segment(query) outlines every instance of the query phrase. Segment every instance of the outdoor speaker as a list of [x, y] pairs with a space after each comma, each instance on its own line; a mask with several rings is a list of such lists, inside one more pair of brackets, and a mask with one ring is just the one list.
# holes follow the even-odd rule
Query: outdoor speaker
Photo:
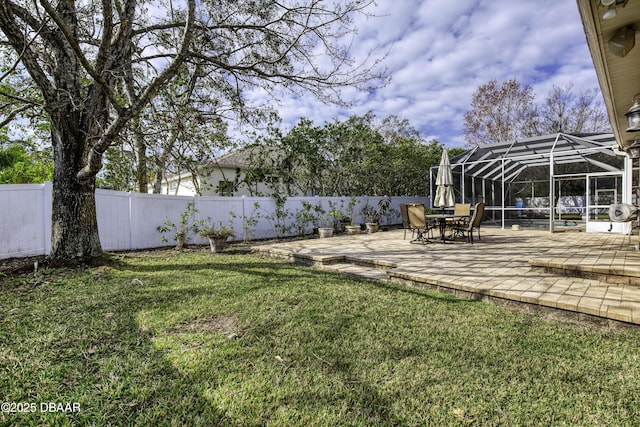
[[608, 43], [610, 52], [615, 55], [621, 57], [625, 57], [631, 50], [635, 45], [635, 30], [630, 27], [626, 26], [621, 28], [609, 39]]
[[636, 206], [629, 204], [622, 203], [620, 204], [614, 204], [610, 205], [609, 210], [609, 216], [611, 221], [616, 222], [628, 222], [634, 220], [638, 210]]

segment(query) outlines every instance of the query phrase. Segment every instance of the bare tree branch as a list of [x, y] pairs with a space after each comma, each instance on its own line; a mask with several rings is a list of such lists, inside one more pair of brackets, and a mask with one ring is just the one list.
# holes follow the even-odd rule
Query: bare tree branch
[[88, 154], [86, 165], [78, 172], [77, 177], [80, 180], [85, 180], [94, 176], [102, 168], [102, 156], [113, 141], [131, 118], [142, 110], [155, 95], [159, 87], [164, 84], [176, 74], [179, 68], [188, 57], [189, 47], [192, 40], [192, 30], [195, 20], [195, 0], [187, 0], [188, 10], [188, 18], [185, 26], [180, 48], [175, 58], [146, 88], [139, 96], [139, 97], [127, 110], [123, 110], [105, 131], [104, 133]]
[[25, 105], [23, 106], [18, 108], [12, 111], [1, 121], [0, 122], [0, 128], [4, 127], [5, 126], [9, 123], [14, 120], [16, 116], [20, 114], [22, 112], [28, 110], [34, 106], [31, 105]]

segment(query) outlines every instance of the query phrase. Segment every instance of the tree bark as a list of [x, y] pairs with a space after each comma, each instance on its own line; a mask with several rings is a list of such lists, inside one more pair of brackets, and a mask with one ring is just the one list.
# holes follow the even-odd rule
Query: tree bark
[[[165, 169], [161, 166], [160, 165], [156, 165], [155, 172], [155, 176], [153, 188], [153, 193], [156, 194], [160, 194], [162, 189], [162, 182], [164, 178]], [[168, 191], [167, 194], [169, 194]]]
[[85, 144], [81, 133], [73, 122], [72, 116], [64, 129], [52, 131], [52, 139], [54, 143], [54, 166], [52, 212], [51, 252], [50, 257], [53, 261], [74, 259], [87, 261], [102, 256], [102, 250], [98, 230], [95, 197], [95, 176], [83, 181], [77, 180], [77, 173], [85, 163]]
[[[147, 160], [146, 152], [147, 148], [143, 132], [139, 127], [139, 123], [136, 123], [135, 134], [136, 160], [137, 162], [136, 175], [138, 186], [138, 191], [141, 193], [148, 193], [148, 183]], [[136, 120], [139, 122], [139, 119]]]

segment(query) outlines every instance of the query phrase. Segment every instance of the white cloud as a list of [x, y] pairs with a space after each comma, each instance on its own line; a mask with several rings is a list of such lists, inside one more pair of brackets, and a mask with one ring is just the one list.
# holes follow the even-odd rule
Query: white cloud
[[572, 82], [575, 88], [597, 88], [598, 84], [575, 2], [551, 0], [459, 0], [448, 2], [437, 0], [378, 1], [378, 7], [370, 11], [377, 17], [357, 20], [358, 32], [354, 43], [353, 56], [363, 59], [371, 49], [377, 49], [380, 55], [388, 53], [384, 64], [391, 72], [391, 81], [387, 86], [372, 93], [362, 93], [348, 87], [342, 91], [343, 96], [355, 104], [350, 110], [324, 105], [310, 96], [281, 98], [278, 107], [287, 128], [293, 125], [302, 117], [308, 117], [318, 124], [352, 114], [362, 114], [371, 111], [379, 118], [395, 115], [408, 119], [412, 125], [449, 146], [463, 146], [463, 117], [478, 86], [494, 78], [499, 81], [514, 78], [524, 85], [531, 85], [538, 101], [542, 101], [553, 85], [563, 87]]

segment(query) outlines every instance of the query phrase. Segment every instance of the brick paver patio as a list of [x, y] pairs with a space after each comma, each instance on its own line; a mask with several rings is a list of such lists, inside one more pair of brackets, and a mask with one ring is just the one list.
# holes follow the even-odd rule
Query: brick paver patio
[[463, 241], [423, 244], [410, 243], [410, 235], [404, 241], [402, 229], [354, 236], [342, 235], [326, 239], [314, 239], [274, 243], [256, 247], [270, 255], [380, 280], [392, 280], [408, 284], [433, 288], [465, 297], [515, 305], [553, 315], [574, 317], [607, 323], [618, 322], [640, 325], [640, 253], [634, 248], [639, 238], [614, 234], [575, 232], [552, 233], [533, 229], [524, 229], [517, 231], [489, 227], [481, 229], [482, 238], [473, 245]]

